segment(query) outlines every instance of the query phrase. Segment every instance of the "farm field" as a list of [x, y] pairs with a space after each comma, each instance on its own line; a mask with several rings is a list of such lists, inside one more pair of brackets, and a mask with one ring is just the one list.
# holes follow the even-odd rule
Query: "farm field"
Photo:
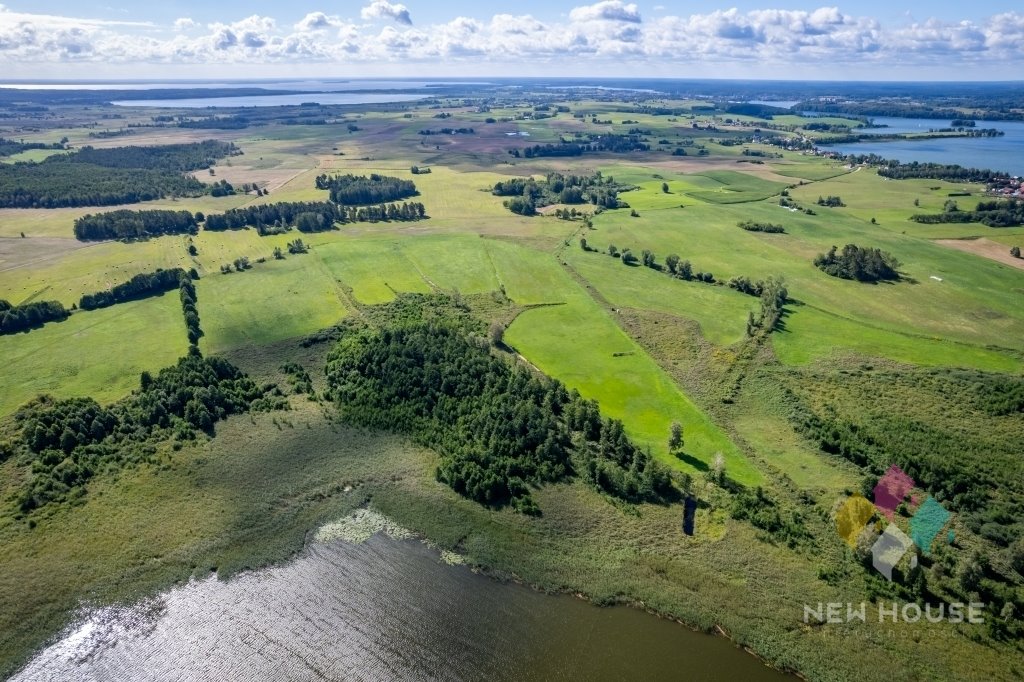
[[[772, 146], [750, 134], [760, 119], [718, 111], [705, 100], [665, 100], [643, 107], [603, 92], [543, 92], [534, 99], [501, 91], [486, 101], [469, 96], [332, 110], [297, 106], [236, 131], [142, 126], [121, 137], [89, 138], [92, 110], [71, 105], [27, 141], [69, 140], [102, 148], [224, 140], [242, 152], [187, 171], [211, 188], [233, 184], [233, 194], [66, 208], [0, 208], [0, 301], [0, 315], [53, 301], [71, 314], [0, 334], [0, 543], [0, 675], [7, 675], [66, 624], [79, 604], [137, 600], [193, 576], [230, 575], [288, 559], [321, 524], [364, 507], [383, 513], [481, 572], [607, 603], [630, 603], [728, 637], [776, 667], [814, 679], [956, 679], [963, 664], [993, 679], [1015, 679], [1024, 667], [1012, 606], [1024, 593], [1024, 577], [1015, 573], [1024, 471], [1012, 455], [1024, 424], [1019, 398], [1024, 382], [1024, 272], [1008, 249], [1024, 242], [1024, 227], [917, 223], [912, 215], [943, 212], [952, 196], [966, 210], [985, 197], [985, 185], [936, 179], [887, 180], [875, 168]], [[562, 468], [522, 479], [537, 508], [480, 496], [446, 478], [454, 460], [479, 484], [489, 453], [485, 439], [463, 452], [419, 423], [454, 396], [434, 401], [405, 386], [420, 402], [386, 431], [349, 424], [355, 391], [342, 382], [359, 370], [382, 382], [403, 363], [350, 366], [339, 380], [327, 367], [335, 351], [383, 334], [394, 352], [413, 313], [426, 325], [464, 334], [466, 358], [446, 356], [429, 377], [479, 376], [484, 359], [520, 369], [529, 399], [478, 387], [505, 421], [488, 434], [519, 432], [502, 466], [514, 470], [537, 412], [559, 411], [539, 443], [567, 451]], [[949, 506], [953, 536], [906, 584], [885, 581], [836, 533], [836, 511], [851, 494], [864, 494], [894, 462], [913, 473], [916, 496]], [[972, 594], [991, 602], [992, 627], [801, 622], [802, 602], [958, 601]], [[72, 231], [76, 218], [118, 209], [187, 211], [211, 216], [235, 209], [263, 210], [302, 201], [294, 215], [261, 213], [244, 228], [174, 234], [79, 242]], [[182, 414], [132, 422], [160, 370], [199, 357], [225, 359], [253, 377], [252, 387], [167, 399]], [[18, 410], [38, 396], [94, 399], [125, 427], [114, 436], [102, 420], [35, 429]], [[899, 276], [871, 282], [831, 276], [818, 257], [847, 245], [880, 250]], [[107, 307], [87, 311], [89, 297], [176, 267], [183, 270], [163, 293], [137, 288]], [[600, 438], [569, 424], [578, 404], [553, 402], [549, 378], [597, 403]], [[315, 184], [322, 174], [369, 176], [352, 213]], [[609, 138], [650, 145], [563, 155], [524, 151], [532, 146]], [[602, 470], [594, 461], [627, 442], [635, 446], [633, 463]], [[456, 428], [485, 433], [471, 396]], [[695, 536], [679, 532], [684, 500], [697, 502]], [[56, 464], [53, 501], [31, 486]], [[518, 177], [523, 194], [494, 195], [492, 186]], [[422, 203], [426, 216], [396, 214], [387, 204]], [[78, 432], [100, 433], [87, 462]], [[152, 111], [128, 107], [125, 120], [146, 124]], [[655, 495], [651, 481], [662, 471], [673, 494]], [[535, 215], [513, 213], [518, 199], [535, 203]], [[809, 120], [782, 114], [774, 122], [797, 127]], [[3, 160], [41, 161], [45, 155], [26, 152]], [[328, 122], [301, 123], [304, 108]], [[548, 182], [585, 188], [576, 197]]]

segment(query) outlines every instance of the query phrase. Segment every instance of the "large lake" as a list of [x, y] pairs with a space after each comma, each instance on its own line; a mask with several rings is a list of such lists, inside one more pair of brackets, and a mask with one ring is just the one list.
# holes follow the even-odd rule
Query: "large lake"
[[328, 104], [375, 104], [418, 100], [430, 96], [422, 94], [413, 94], [366, 92], [327, 92], [319, 93], [305, 92], [295, 94], [213, 97], [171, 99], [135, 100], [113, 101], [113, 105], [141, 107], [187, 108], [233, 107], [257, 107], [295, 105], [306, 103]]
[[771, 682], [792, 679], [768, 668], [724, 639], [694, 632], [678, 624], [628, 607], [599, 608], [569, 596], [549, 596], [518, 585], [501, 583], [439, 560], [438, 553], [419, 542], [377, 535], [360, 545], [337, 540], [313, 545], [298, 558], [281, 566], [240, 575], [226, 582], [209, 579], [189, 583], [139, 606], [98, 611], [35, 658], [14, 681], [121, 680], [131, 681], [364, 680], [473, 680], [520, 681], [685, 680]]
[[[1004, 136], [992, 138], [951, 138], [920, 140], [866, 141], [821, 147], [827, 150], [843, 153], [876, 154], [888, 159], [897, 159], [902, 162], [933, 162], [1004, 171], [1014, 175], [1024, 175], [1024, 121], [984, 121], [978, 120], [977, 128], [995, 128], [1005, 132]], [[868, 134], [926, 132], [930, 129], [949, 126], [949, 120], [882, 117], [872, 117], [874, 122], [889, 127], [857, 131]]]

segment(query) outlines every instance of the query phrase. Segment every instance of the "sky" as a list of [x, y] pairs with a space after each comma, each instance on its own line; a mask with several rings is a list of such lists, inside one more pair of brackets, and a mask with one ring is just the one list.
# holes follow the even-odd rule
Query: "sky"
[[0, 81], [19, 79], [62, 79], [233, 78], [569, 76], [863, 80], [1024, 80], [1024, 7], [1006, 2], [922, 2], [901, 5], [881, 0], [860, 0], [842, 7], [800, 0], [746, 0], [718, 5], [709, 3], [542, 0], [490, 3], [466, 1], [314, 0], [250, 0], [129, 2], [100, 0], [95, 4], [71, 0], [6, 0], [0, 7]]

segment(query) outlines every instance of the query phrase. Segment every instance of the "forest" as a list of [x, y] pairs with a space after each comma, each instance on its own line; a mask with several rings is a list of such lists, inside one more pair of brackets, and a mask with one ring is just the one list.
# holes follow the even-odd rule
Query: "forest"
[[135, 146], [95, 149], [87, 146], [72, 154], [54, 155], [42, 161], [0, 165], [0, 207], [21, 208], [50, 208], [84, 206], [105, 206], [153, 200], [170, 196], [198, 196], [210, 191], [207, 186], [184, 172], [208, 167], [224, 156], [240, 153], [233, 144], [209, 140], [205, 142], [147, 147]]
[[84, 310], [92, 310], [111, 306], [116, 304], [153, 296], [178, 288], [183, 280], [189, 279], [189, 275], [182, 268], [174, 268], [165, 270], [159, 269], [151, 273], [139, 273], [126, 282], [114, 286], [106, 291], [82, 295], [78, 307]]
[[828, 274], [836, 277], [864, 282], [893, 281], [901, 279], [898, 270], [900, 263], [892, 254], [873, 247], [859, 247], [853, 244], [847, 244], [839, 254], [835, 245], [827, 253], [818, 255], [814, 260], [814, 265]]
[[[442, 455], [436, 477], [462, 495], [488, 506], [510, 505], [525, 514], [540, 514], [530, 489], [577, 474], [609, 494], [630, 501], [667, 499], [675, 492], [668, 472], [628, 439], [620, 422], [601, 418], [597, 404], [568, 391], [560, 382], [543, 377], [492, 353], [479, 325], [467, 320], [419, 319], [413, 316], [377, 329], [349, 324], [329, 356], [326, 369], [331, 396], [346, 418], [360, 425], [402, 431]], [[431, 297], [405, 297], [397, 305], [431, 305]]]
[[378, 174], [368, 176], [356, 176], [351, 174], [339, 175], [322, 174], [315, 179], [316, 189], [329, 190], [331, 201], [345, 206], [376, 204], [394, 201], [418, 195], [418, 191], [412, 181]]
[[76, 238], [82, 241], [89, 241], [110, 239], [131, 240], [173, 234], [198, 234], [198, 224], [195, 216], [190, 211], [148, 210], [116, 210], [97, 214], [88, 214], [75, 220], [73, 229]]
[[197, 179], [172, 171], [114, 168], [68, 161], [69, 155], [57, 155], [39, 163], [0, 164], [0, 208], [53, 208], [87, 206], [106, 206], [154, 200], [170, 196], [182, 197], [203, 195], [207, 187]]

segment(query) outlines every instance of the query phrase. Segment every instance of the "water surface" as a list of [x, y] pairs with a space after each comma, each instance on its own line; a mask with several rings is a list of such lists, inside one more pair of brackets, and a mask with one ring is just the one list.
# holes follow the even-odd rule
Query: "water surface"
[[598, 608], [574, 597], [545, 595], [521, 586], [502, 583], [439, 561], [437, 552], [418, 542], [377, 535], [361, 545], [335, 541], [313, 545], [301, 557], [282, 566], [245, 574], [223, 583], [212, 578], [190, 583], [136, 607], [100, 610], [39, 655], [13, 680], [26, 681], [108, 680], [205, 682], [216, 680], [474, 680], [519, 681], [688, 680], [765, 682], [792, 679], [770, 669], [723, 638], [704, 635], [630, 607]]

